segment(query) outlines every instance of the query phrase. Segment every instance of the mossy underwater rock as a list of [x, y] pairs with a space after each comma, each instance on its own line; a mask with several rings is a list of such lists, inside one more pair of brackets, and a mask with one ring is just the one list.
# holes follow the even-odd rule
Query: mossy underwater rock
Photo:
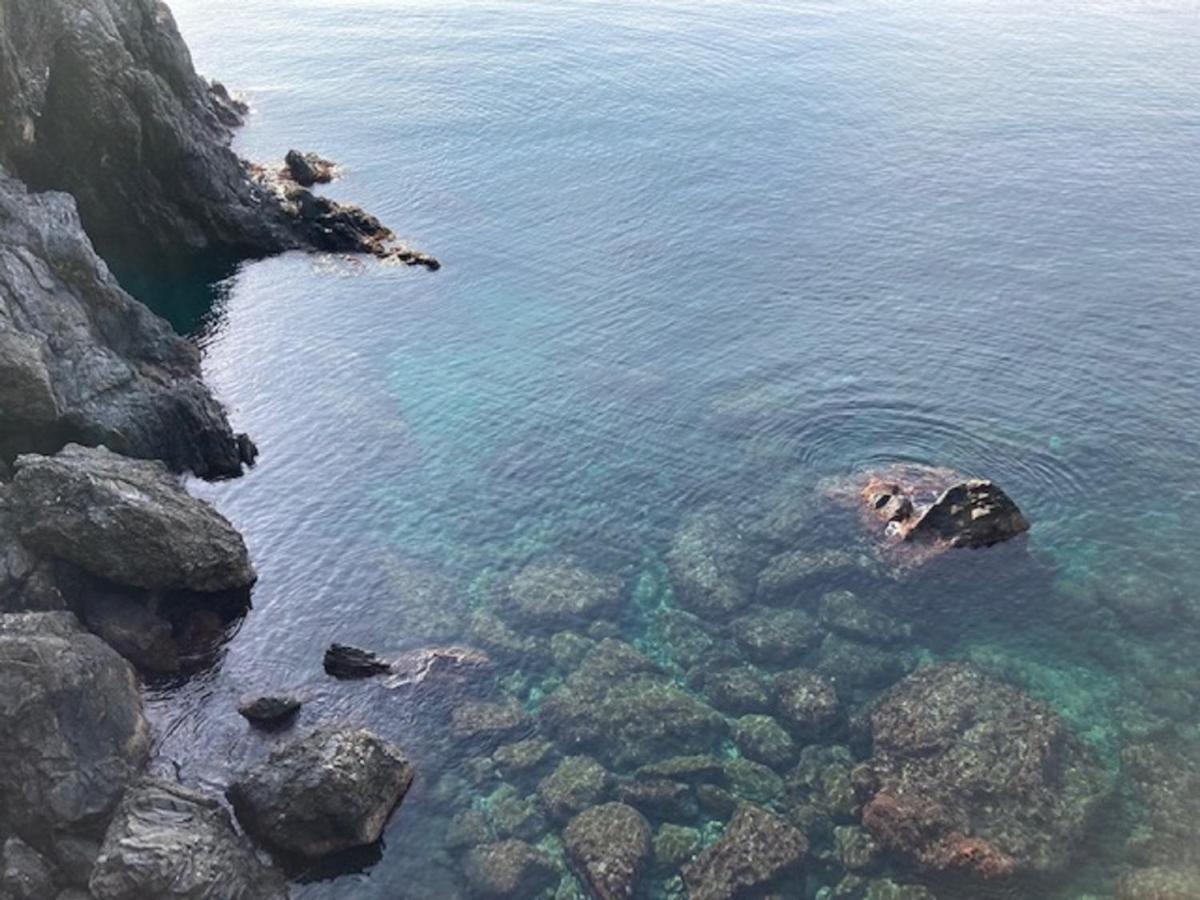
[[744, 537], [728, 519], [715, 510], [705, 509], [685, 519], [676, 533], [667, 555], [667, 562], [677, 602], [683, 607], [703, 618], [721, 619], [749, 604], [752, 595], [754, 575], [761, 562]]
[[558, 881], [558, 872], [550, 853], [516, 838], [475, 847], [467, 856], [465, 870], [468, 883], [479, 896], [486, 898], [522, 898], [534, 896]]
[[864, 804], [862, 822], [880, 844], [913, 863], [919, 870], [984, 880], [1020, 875], [1044, 875], [1063, 870], [1085, 833], [1095, 810], [1110, 788], [1108, 776], [1095, 757], [1044, 704], [964, 663], [952, 663], [915, 671], [884, 695], [869, 717], [873, 756], [854, 772], [855, 788]]
[[573, 818], [563, 831], [562, 840], [571, 863], [596, 900], [633, 900], [639, 879], [649, 860], [651, 848], [651, 828], [644, 816], [626, 804], [614, 802], [590, 808]]
[[808, 841], [802, 832], [776, 816], [758, 807], [747, 805], [739, 809], [720, 840], [682, 869], [689, 900], [734, 900], [767, 894], [773, 889], [786, 889], [789, 895], [798, 893]]
[[594, 621], [613, 618], [619, 614], [622, 600], [622, 585], [618, 579], [591, 572], [569, 561], [556, 561], [528, 565], [513, 577], [507, 588], [507, 607], [514, 621], [536, 631], [542, 631], [588, 624]]
[[727, 726], [723, 716], [666, 676], [654, 664], [624, 642], [610, 639], [603, 640], [565, 683], [546, 698], [538, 715], [544, 731], [555, 739], [565, 753], [590, 753], [611, 767], [622, 768], [643, 763], [674, 753], [707, 751], [725, 733]]
[[585, 756], [568, 756], [561, 761], [557, 768], [538, 783], [537, 794], [543, 806], [552, 818], [564, 821], [573, 815], [599, 802], [611, 785], [611, 774], [593, 758]]

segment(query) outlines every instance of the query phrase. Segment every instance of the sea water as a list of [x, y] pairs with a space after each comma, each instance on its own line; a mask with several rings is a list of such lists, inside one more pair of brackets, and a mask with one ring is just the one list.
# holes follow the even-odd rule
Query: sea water
[[[234, 710], [240, 695], [286, 688], [305, 697], [300, 729], [322, 721], [364, 723], [407, 748], [420, 774], [379, 848], [294, 873], [298, 898], [448, 897], [465, 890], [448, 823], [466, 808], [491, 816], [508, 791], [531, 794], [537, 781], [506, 785], [481, 750], [448, 742], [442, 710], [378, 683], [334, 683], [321, 672], [321, 651], [334, 640], [390, 654], [435, 644], [478, 645], [513, 573], [533, 562], [562, 560], [621, 581], [624, 611], [575, 631], [629, 640], [692, 691], [657, 614], [676, 605], [666, 559], [676, 532], [697, 513], [714, 511], [753, 554], [757, 524], [778, 513], [814, 520], [821, 481], [897, 460], [936, 464], [997, 480], [1023, 507], [1034, 527], [1014, 564], [1038, 573], [995, 590], [987, 550], [970, 556], [976, 580], [889, 601], [914, 628], [913, 659], [969, 659], [1049, 703], [1117, 774], [1120, 748], [1166, 730], [1196, 738], [1200, 561], [1195, 467], [1200, 448], [1200, 6], [1184, 0], [835, 2], [448, 0], [174, 0], [172, 6], [200, 70], [246, 98], [253, 112], [235, 147], [249, 159], [278, 161], [289, 148], [318, 151], [342, 165], [330, 196], [361, 204], [445, 266], [437, 274], [365, 260], [293, 254], [138, 292], [202, 345], [208, 381], [263, 452], [259, 466], [238, 481], [192, 485], [243, 530], [261, 577], [252, 609], [211, 669], [151, 691], [160, 765], [173, 760], [185, 781], [217, 788], [280, 739], [248, 731]], [[1063, 897], [1104, 896], [1128, 863], [1128, 816], [1111, 813], [1056, 891]], [[534, 713], [567, 673], [545, 657], [494, 650], [502, 696]], [[676, 890], [669, 873], [644, 879], [647, 897]], [[530, 835], [557, 853], [555, 825]], [[714, 640], [734, 647], [723, 622], [708, 622]], [[526, 628], [520, 639], [547, 642], [553, 629]], [[715, 837], [721, 821], [694, 822]]]

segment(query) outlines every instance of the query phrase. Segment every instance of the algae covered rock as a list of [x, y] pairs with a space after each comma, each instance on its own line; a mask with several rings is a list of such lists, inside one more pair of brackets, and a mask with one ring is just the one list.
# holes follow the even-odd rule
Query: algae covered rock
[[772, 685], [767, 675], [757, 668], [748, 665], [721, 669], [704, 673], [701, 678], [704, 692], [713, 706], [729, 714], [736, 715], [769, 712], [774, 702]]
[[802, 660], [810, 650], [820, 643], [823, 633], [812, 616], [802, 610], [792, 609], [778, 609], [763, 607], [733, 621], [731, 629], [737, 644], [750, 660], [758, 664], [784, 667], [795, 664]]
[[911, 628], [906, 624], [899, 622], [850, 591], [843, 590], [826, 593], [821, 600], [819, 610], [819, 620], [824, 627], [852, 641], [888, 645], [907, 640], [911, 634]]
[[45, 556], [65, 560], [91, 574], [126, 587], [154, 590], [210, 593], [248, 589], [256, 579], [244, 540], [228, 521], [208, 504], [190, 496], [161, 462], [130, 459], [105, 449], [69, 445], [54, 456], [25, 455], [18, 458], [11, 488], [11, 502], [20, 522], [20, 537], [27, 546]]
[[317, 857], [378, 841], [389, 816], [405, 795], [413, 779], [413, 769], [399, 748], [364, 730], [323, 728], [276, 748], [267, 759], [234, 780], [227, 793], [239, 820], [251, 835], [273, 848], [307, 857]]
[[727, 730], [724, 718], [697, 697], [665, 676], [656, 666], [627, 645], [612, 639], [602, 641], [578, 670], [570, 675], [564, 684], [547, 697], [539, 713], [542, 726], [567, 753], [590, 753], [605, 763], [618, 768], [639, 764], [673, 753], [706, 750]]
[[794, 762], [799, 749], [790, 735], [773, 717], [764, 715], [747, 715], [737, 720], [734, 727], [734, 739], [743, 755], [748, 758], [776, 769], [784, 769]]
[[465, 870], [468, 883], [478, 895], [488, 898], [516, 898], [532, 897], [557, 882], [559, 875], [550, 854], [521, 840], [512, 839], [475, 847], [467, 856]]
[[855, 773], [855, 786], [864, 802], [862, 822], [880, 844], [925, 870], [983, 879], [1062, 870], [1082, 839], [1092, 815], [1109, 788], [1107, 776], [1093, 755], [1050, 709], [1016, 689], [965, 664], [955, 663], [919, 670], [891, 689], [869, 716], [874, 756]]
[[653, 853], [655, 866], [664, 870], [676, 870], [690, 860], [700, 847], [701, 835], [697, 829], [669, 823], [661, 826], [656, 832], [653, 839]]
[[803, 833], [781, 819], [758, 807], [747, 805], [739, 809], [720, 840], [682, 869], [690, 900], [737, 900], [769, 893], [771, 889], [789, 890], [797, 894], [805, 856], [808, 851], [808, 842]]
[[1200, 869], [1183, 869], [1161, 866], [1135, 870], [1122, 876], [1116, 885], [1115, 900], [1194, 900], [1200, 896]]
[[651, 848], [651, 828], [645, 818], [630, 806], [617, 802], [611, 802], [585, 810], [569, 822], [561, 837], [571, 864], [597, 900], [633, 900], [638, 881], [649, 859]]
[[283, 874], [261, 863], [234, 828], [228, 813], [216, 799], [159, 779], [145, 778], [129, 789], [109, 826], [88, 886], [96, 900], [141, 900], [148, 897], [188, 900], [282, 900], [288, 896]]
[[496, 745], [501, 741], [527, 731], [532, 724], [528, 715], [516, 702], [504, 702], [468, 701], [455, 706], [451, 713], [451, 732], [456, 740]]
[[597, 804], [610, 786], [611, 777], [607, 770], [595, 760], [586, 756], [570, 756], [563, 759], [556, 769], [539, 783], [537, 790], [538, 796], [547, 812], [554, 819], [565, 820], [584, 809]]
[[843, 727], [845, 720], [844, 713], [833, 682], [825, 676], [801, 669], [781, 673], [775, 679], [780, 717], [798, 739], [806, 742], [820, 739], [836, 732]]
[[667, 561], [677, 600], [682, 606], [703, 618], [722, 618], [746, 606], [750, 599], [757, 562], [755, 555], [749, 551], [743, 536], [726, 518], [714, 510], [704, 510], [687, 518], [676, 533], [667, 555]]
[[612, 618], [619, 613], [622, 599], [622, 587], [619, 580], [591, 572], [568, 561], [559, 561], [528, 566], [515, 575], [508, 587], [508, 604], [515, 619], [533, 629], [551, 629], [590, 623], [598, 619]]
[[838, 549], [815, 550], [793, 550], [774, 556], [758, 574], [756, 597], [760, 602], [778, 605], [789, 605], [805, 601], [807, 593], [869, 572], [869, 562], [847, 551]]

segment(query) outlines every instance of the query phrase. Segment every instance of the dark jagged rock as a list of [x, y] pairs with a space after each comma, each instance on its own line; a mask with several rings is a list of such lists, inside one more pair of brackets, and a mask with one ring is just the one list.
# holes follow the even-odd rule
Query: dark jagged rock
[[104, 449], [70, 445], [52, 457], [26, 455], [19, 458], [11, 488], [12, 507], [20, 518], [21, 542], [42, 555], [68, 561], [87, 572], [119, 585], [150, 590], [210, 593], [245, 590], [256, 580], [244, 541], [235, 529], [208, 504], [190, 496], [160, 462], [129, 459]]
[[325, 672], [333, 677], [346, 680], [361, 679], [389, 673], [392, 671], [392, 666], [372, 652], [340, 644], [334, 643], [325, 652], [323, 662]]
[[638, 880], [649, 859], [651, 844], [651, 828], [645, 818], [630, 806], [616, 802], [593, 807], [579, 814], [568, 823], [561, 837], [569, 860], [596, 900], [632, 900], [636, 891]]
[[918, 565], [951, 548], [981, 548], [1007, 541], [1029, 530], [1029, 523], [1010, 497], [993, 482], [966, 478], [951, 469], [905, 464], [861, 475], [848, 481], [831, 485], [829, 491], [833, 496], [857, 507], [865, 526], [879, 541], [880, 548], [891, 562], [901, 567]]
[[984, 880], [1014, 875], [1051, 873], [1065, 867], [1109, 786], [1103, 767], [1053, 712], [1016, 689], [983, 674], [969, 665], [955, 663], [919, 670], [891, 689], [869, 715], [874, 756], [854, 773], [855, 788], [864, 803], [862, 823], [883, 846], [907, 858], [923, 870]]
[[10, 487], [0, 482], [0, 613], [15, 612], [53, 611], [66, 609], [66, 602], [59, 589], [51, 563], [38, 557], [21, 544], [17, 535], [17, 522], [11, 508]]
[[88, 884], [92, 896], [99, 900], [144, 900], [148, 898], [191, 900], [284, 900], [288, 895], [283, 874], [263, 864], [235, 830], [229, 815], [216, 799], [159, 779], [145, 778], [130, 787], [112, 819]]
[[[134, 264], [174, 260], [200, 253], [222, 253], [234, 257], [258, 257], [290, 249], [328, 246], [332, 229], [342, 249], [373, 252], [392, 234], [381, 227], [358, 233], [365, 241], [347, 242], [356, 229], [336, 227], [339, 216], [330, 211], [324, 224], [301, 217], [271, 181], [259, 178], [230, 150], [231, 131], [246, 112], [225, 90], [199, 79], [168, 8], [156, 0], [53, 0], [31, 5], [20, 0], [1, 0], [0, 17], [6, 25], [0, 39], [0, 162], [39, 190], [65, 190], [77, 198], [84, 223], [107, 257]], [[347, 223], [360, 213], [345, 208]]]
[[323, 728], [276, 748], [267, 759], [233, 781], [227, 792], [239, 820], [251, 835], [272, 848], [312, 858], [376, 842], [389, 816], [407, 792], [415, 773], [399, 748], [364, 730]]
[[[24, 452], [52, 452], [69, 441], [106, 445], [126, 455], [164, 460], [171, 468], [210, 477], [238, 475], [245, 455], [221, 408], [201, 382], [199, 350], [172, 333], [170, 326], [128, 295], [117, 284], [83, 232], [71, 198], [59, 193], [29, 194], [0, 164], [0, 459]], [[0, 0], [0, 9], [12, 6], [12, 0]]]
[[150, 736], [136, 679], [130, 665], [97, 637], [85, 631], [71, 613], [31, 613], [0, 616], [0, 752], [0, 833], [15, 834], [71, 872], [78, 870], [69, 858], [71, 840], [82, 846], [95, 839], [129, 783], [144, 765], [150, 749]]
[[759, 807], [748, 805], [739, 809], [720, 841], [700, 854], [693, 862], [683, 868], [683, 877], [687, 887], [689, 900], [745, 900], [768, 893], [771, 888], [783, 887], [784, 880], [796, 892], [795, 882], [802, 871], [804, 859], [808, 851], [808, 842], [802, 832]]
[[238, 705], [238, 712], [253, 725], [268, 728], [278, 727], [292, 720], [302, 707], [302, 703], [298, 698], [288, 695], [266, 695], [247, 700]]
[[284, 164], [284, 175], [304, 187], [311, 187], [316, 184], [323, 184], [331, 182], [334, 178], [336, 167], [335, 163], [314, 153], [303, 153], [293, 149], [286, 154]]
[[467, 856], [465, 869], [468, 882], [477, 894], [485, 898], [515, 898], [534, 897], [557, 881], [558, 873], [553, 860], [547, 852], [520, 840], [511, 839], [476, 847]]
[[42, 900], [56, 895], [56, 877], [51, 865], [40, 853], [18, 838], [7, 838], [0, 853], [0, 896], [8, 900]]

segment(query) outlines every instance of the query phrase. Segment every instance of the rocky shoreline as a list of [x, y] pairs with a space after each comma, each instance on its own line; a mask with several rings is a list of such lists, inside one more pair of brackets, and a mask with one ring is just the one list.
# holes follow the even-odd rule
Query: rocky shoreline
[[[142, 679], [189, 674], [211, 664], [233, 622], [248, 610], [256, 574], [243, 538], [215, 509], [186, 493], [180, 475], [235, 478], [258, 454], [201, 381], [199, 352], [121, 288], [108, 267], [172, 265], [201, 254], [243, 260], [291, 250], [362, 253], [437, 270], [437, 259], [396, 244], [392, 232], [370, 214], [311, 192], [337, 174], [331, 161], [291, 150], [281, 166], [252, 165], [234, 155], [229, 140], [247, 110], [222, 87], [199, 79], [167, 8], [156, 0], [0, 0], [0, 762], [0, 900], [132, 900], [167, 897], [219, 900], [287, 897], [290, 866], [375, 844], [420, 773], [401, 747], [359, 727], [291, 728], [305, 700], [288, 694], [246, 698], [237, 710], [271, 747], [262, 759], [234, 774], [222, 797], [151, 776], [152, 734], [143, 708]], [[686, 512], [663, 561], [666, 603], [644, 612], [664, 654], [653, 657], [618, 628], [636, 588], [574, 559], [541, 558], [500, 580], [483, 605], [439, 608], [471, 646], [436, 643], [391, 657], [333, 643], [324, 657], [325, 674], [366, 691], [368, 681], [411, 700], [439, 725], [447, 756], [464, 763], [426, 788], [453, 813], [433, 829], [456, 876], [443, 895], [578, 900], [661, 896], [697, 900], [814, 896], [823, 900], [924, 900], [938, 896], [1032, 896], [1067, 873], [1118, 790], [1114, 772], [1055, 710], [975, 663], [935, 661], [921, 645], [920, 578], [962, 578], [964, 595], [978, 589], [969, 551], [1007, 542], [1015, 554], [1030, 523], [999, 486], [942, 469], [908, 466], [854, 475], [747, 526], [713, 507]], [[1200, 797], [1200, 763], [1188, 749], [1150, 740], [1125, 747], [1121, 761], [1139, 816], [1116, 892], [1120, 900], [1197, 897], [1200, 866], [1187, 818]], [[861, 524], [864, 541], [852, 549], [821, 540], [806, 513], [822, 498], [839, 503]]]

